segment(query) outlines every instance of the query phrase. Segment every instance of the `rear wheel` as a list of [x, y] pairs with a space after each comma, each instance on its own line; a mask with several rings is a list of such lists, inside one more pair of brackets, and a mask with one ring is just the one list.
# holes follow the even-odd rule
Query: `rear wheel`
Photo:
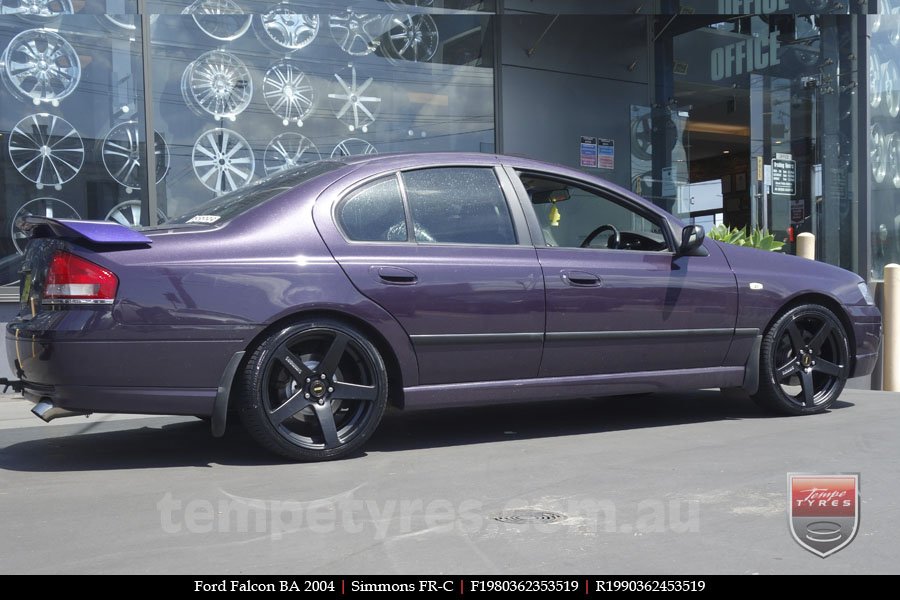
[[319, 319], [297, 323], [270, 335], [252, 354], [243, 374], [243, 402], [241, 417], [250, 435], [266, 449], [295, 460], [318, 461], [342, 458], [358, 450], [371, 436], [377, 427], [386, 408], [388, 384], [384, 362], [374, 345], [359, 331], [338, 321]]
[[849, 346], [846, 332], [839, 319], [827, 308], [814, 304], [803, 304], [790, 309], [773, 323], [764, 336], [761, 348], [760, 380], [759, 391], [752, 397], [763, 407], [784, 414], [796, 415], [822, 412], [832, 406], [842, 391], [849, 373]]

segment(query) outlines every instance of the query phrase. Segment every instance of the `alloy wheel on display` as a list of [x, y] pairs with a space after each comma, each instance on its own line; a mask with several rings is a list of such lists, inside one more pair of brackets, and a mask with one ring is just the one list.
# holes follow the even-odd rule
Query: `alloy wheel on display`
[[652, 156], [652, 120], [650, 114], [632, 119], [631, 124], [631, 142], [632, 154], [636, 157], [649, 160]]
[[60, 117], [46, 113], [38, 113], [27, 116], [16, 124], [10, 133], [8, 149], [11, 160], [18, 172], [41, 189], [48, 185], [58, 190], [80, 172], [83, 164], [85, 151], [81, 137], [71, 124]]
[[222, 128], [216, 128], [203, 133], [194, 144], [192, 155], [192, 163], [195, 174], [203, 185], [218, 194], [230, 192], [245, 186], [251, 182], [255, 169], [255, 156], [249, 144], [238, 132]]
[[889, 59], [883, 65], [881, 71], [881, 85], [883, 97], [882, 104], [885, 110], [891, 117], [896, 118], [900, 112], [900, 81], [898, 81], [898, 70], [896, 64], [893, 59]]
[[15, 14], [32, 21], [45, 21], [63, 15], [69, 15], [74, 14], [72, 3], [70, 0], [0, 0], [0, 15]]
[[[111, 177], [129, 191], [141, 189], [142, 178], [141, 171], [141, 143], [143, 132], [137, 121], [128, 121], [114, 126], [105, 137], [101, 149], [102, 160], [105, 168]], [[158, 130], [154, 135], [154, 151], [156, 162], [156, 183], [162, 182], [168, 172], [170, 161], [168, 146]]]
[[397, 14], [386, 17], [385, 25], [386, 33], [385, 33], [388, 56], [414, 62], [429, 62], [434, 56], [439, 46], [439, 34], [436, 23], [430, 15], [424, 14]]
[[320, 17], [315, 14], [308, 14], [303, 12], [303, 7], [295, 3], [289, 2], [283, 2], [258, 16], [265, 36], [279, 47], [292, 51], [301, 49], [312, 43], [318, 35], [320, 24]]
[[872, 109], [876, 109], [881, 105], [882, 99], [882, 85], [883, 69], [879, 54], [873, 50], [869, 57], [868, 68], [868, 84], [869, 104]]
[[369, 89], [375, 80], [371, 77], [360, 83], [355, 65], [351, 65], [341, 73], [335, 73], [334, 77], [336, 81], [335, 91], [327, 95], [332, 99], [336, 117], [348, 126], [350, 132], [358, 130], [367, 133], [369, 125], [376, 121], [377, 108], [383, 99], [373, 95]]
[[376, 147], [365, 140], [358, 138], [348, 138], [338, 143], [331, 152], [330, 157], [335, 158], [349, 156], [367, 155], [378, 154]]
[[329, 16], [329, 28], [336, 43], [348, 54], [355, 56], [364, 56], [372, 53], [378, 48], [381, 42], [381, 37], [384, 32], [383, 16], [376, 14], [362, 14], [349, 10], [345, 13]]
[[214, 50], [204, 54], [188, 65], [182, 77], [182, 93], [187, 103], [212, 116], [215, 120], [226, 119], [233, 120], [249, 106], [252, 99], [253, 89], [252, 77], [248, 68], [241, 60], [231, 53], [219, 50]]
[[[106, 215], [105, 220], [116, 222], [125, 226], [134, 228], [142, 226], [142, 222], [143, 208], [141, 200], [134, 199], [122, 202], [114, 206]], [[163, 223], [167, 218], [166, 214], [157, 207], [157, 223]]]
[[878, 7], [876, 14], [870, 17], [870, 29], [872, 33], [875, 33], [886, 27], [887, 23], [891, 21], [890, 17], [893, 11], [891, 4], [891, 0], [877, 0]]
[[887, 140], [880, 125], [876, 123], [871, 126], [870, 131], [870, 166], [873, 178], [876, 183], [883, 183], [887, 173], [888, 149]]
[[104, 23], [111, 25], [116, 28], [128, 31], [135, 31], [137, 28], [137, 22], [138, 16], [130, 14], [103, 14], [103, 19]]
[[388, 5], [394, 8], [398, 8], [398, 9], [411, 6], [422, 7], [430, 7], [434, 5], [434, 0], [386, 0]]
[[16, 211], [11, 222], [10, 235], [17, 253], [23, 254], [29, 235], [17, 226], [18, 218], [25, 216], [37, 216], [60, 219], [81, 219], [79, 213], [69, 204], [61, 200], [50, 197], [42, 197], [28, 201]]
[[232, 41], [241, 37], [248, 29], [252, 20], [252, 15], [245, 14], [239, 5], [232, 0], [198, 0], [183, 10], [182, 14], [191, 15], [197, 26], [209, 37], [220, 41]]
[[297, 166], [320, 160], [321, 156], [315, 145], [306, 137], [298, 133], [288, 132], [276, 136], [269, 142], [264, 153], [263, 164], [266, 175], [270, 175]]
[[282, 61], [274, 65], [267, 70], [263, 81], [263, 96], [271, 112], [282, 119], [282, 124], [286, 126], [293, 122], [300, 127], [313, 110], [316, 98], [316, 92], [308, 76], [299, 64], [291, 61]]
[[12, 39], [0, 59], [4, 66], [3, 72], [6, 83], [15, 94], [37, 105], [48, 103], [55, 107], [75, 90], [79, 84], [82, 72], [80, 60], [73, 47], [60, 35], [52, 31], [41, 29], [32, 29], [21, 32]]
[[894, 188], [900, 189], [900, 135], [896, 133], [892, 134], [888, 148], [889, 156], [888, 155], [889, 168], [891, 175], [891, 182]]

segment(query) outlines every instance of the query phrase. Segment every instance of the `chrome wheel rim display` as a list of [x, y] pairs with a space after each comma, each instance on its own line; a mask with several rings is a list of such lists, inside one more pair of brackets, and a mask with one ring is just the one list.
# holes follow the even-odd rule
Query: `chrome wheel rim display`
[[382, 98], [365, 94], [375, 80], [370, 77], [360, 84], [355, 66], [351, 66], [342, 73], [335, 73], [334, 77], [337, 83], [337, 90], [327, 96], [333, 101], [336, 117], [347, 125], [351, 132], [358, 130], [368, 132], [368, 126], [375, 122], [376, 107], [380, 104]]
[[69, 0], [0, 0], [0, 14], [16, 14], [28, 19], [41, 20], [50, 19], [61, 15], [74, 14], [73, 6]]
[[889, 18], [893, 11], [890, 0], [878, 0], [878, 13], [871, 18], [871, 32], [874, 33], [878, 32], [881, 28], [890, 22]]
[[[128, 227], [138, 227], [142, 226], [141, 218], [143, 209], [141, 200], [134, 199], [122, 202], [114, 206], [106, 215], [105, 220], [119, 223]], [[157, 221], [161, 223], [167, 219], [166, 214], [161, 210], [157, 208]]]
[[891, 175], [891, 182], [894, 188], [900, 189], [900, 135], [895, 133], [890, 136], [891, 140], [888, 149], [888, 160], [890, 165], [889, 168]]
[[338, 143], [332, 151], [330, 157], [334, 158], [346, 156], [353, 156], [378, 154], [377, 148], [365, 140], [358, 138], [348, 138]]
[[[109, 175], [129, 192], [141, 189], [142, 178], [141, 171], [141, 142], [143, 138], [141, 129], [136, 121], [128, 121], [115, 126], [108, 133], [104, 139], [101, 153], [104, 166]], [[154, 151], [156, 159], [156, 183], [161, 182], [169, 170], [169, 155], [168, 146], [158, 131], [154, 133]]]
[[16, 35], [10, 42], [3, 54], [4, 72], [6, 80], [13, 92], [22, 97], [30, 99], [33, 104], [49, 103], [55, 107], [78, 87], [81, 75], [81, 64], [78, 56], [73, 47], [61, 36], [49, 30], [31, 29]]
[[259, 16], [262, 27], [267, 38], [279, 46], [292, 51], [301, 49], [312, 43], [318, 34], [320, 23], [319, 15], [307, 14], [296, 8], [294, 4], [285, 1]]
[[249, 106], [252, 98], [253, 86], [251, 75], [245, 64], [233, 54], [215, 49], [204, 54], [186, 67], [182, 80], [182, 92], [186, 102], [213, 116], [216, 120], [225, 118], [233, 120]]
[[868, 88], [870, 107], [876, 109], [880, 106], [882, 99], [882, 65], [878, 53], [873, 51], [870, 56], [869, 60], [868, 71], [869, 88]]
[[294, 121], [299, 127], [312, 111], [315, 103], [316, 94], [309, 78], [298, 64], [287, 61], [283, 61], [274, 65], [267, 70], [263, 82], [263, 94], [266, 102], [271, 112], [282, 119], [282, 124], [286, 126]]
[[402, 8], [405, 6], [409, 6], [428, 7], [433, 6], [434, 0], [387, 0], [387, 4], [395, 8]]
[[203, 185], [218, 194], [229, 192], [245, 186], [251, 181], [255, 168], [255, 156], [249, 144], [240, 134], [232, 130], [221, 128], [216, 128], [203, 133], [194, 144], [192, 155], [192, 164], [196, 175]]
[[882, 183], [885, 179], [887, 168], [887, 155], [888, 149], [886, 145], [887, 141], [880, 125], [876, 124], [871, 127], [870, 134], [870, 157], [872, 174], [873, 178], [876, 183]]
[[348, 10], [345, 14], [329, 16], [329, 25], [333, 38], [346, 53], [355, 56], [364, 56], [370, 54], [376, 50], [380, 44], [380, 38], [383, 32], [383, 15], [361, 14]]
[[25, 178], [34, 183], [39, 190], [49, 185], [58, 190], [79, 173], [84, 161], [84, 147], [80, 136], [71, 124], [59, 117], [45, 113], [39, 113], [27, 116], [15, 125], [9, 136], [9, 155], [14, 166]]
[[103, 17], [106, 22], [116, 27], [130, 31], [136, 31], [136, 16], [127, 14], [121, 15], [116, 15], [104, 14]]
[[387, 16], [385, 25], [388, 51], [390, 56], [413, 62], [427, 62], [433, 58], [439, 45], [439, 33], [434, 19], [427, 14], [403, 15], [397, 15]]
[[631, 125], [631, 140], [632, 154], [643, 159], [648, 159], [652, 158], [652, 126], [650, 114], [632, 119]]
[[28, 201], [16, 211], [11, 223], [10, 235], [16, 250], [19, 254], [23, 254], [28, 237], [27, 233], [18, 228], [16, 224], [19, 218], [27, 215], [66, 219], [81, 219], [80, 215], [72, 206], [65, 202], [51, 197], [43, 197]]
[[236, 2], [229, 0], [198, 0], [183, 10], [181, 14], [190, 14], [196, 24], [207, 36], [220, 41], [232, 41], [242, 36], [250, 26], [252, 19], [252, 15], [247, 15]]
[[270, 175], [296, 166], [320, 160], [321, 156], [315, 145], [306, 137], [298, 133], [288, 132], [274, 137], [268, 144], [264, 154], [263, 162], [266, 175]]
[[883, 65], [881, 69], [881, 85], [883, 97], [882, 103], [885, 111], [892, 117], [897, 117], [900, 112], [900, 88], [898, 88], [898, 71], [895, 63], [892, 59], [888, 59]]

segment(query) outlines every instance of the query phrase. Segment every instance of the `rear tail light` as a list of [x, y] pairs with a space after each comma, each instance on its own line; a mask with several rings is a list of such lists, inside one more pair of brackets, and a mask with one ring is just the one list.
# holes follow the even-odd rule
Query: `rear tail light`
[[49, 305], [60, 304], [112, 304], [115, 298], [118, 286], [118, 278], [110, 271], [85, 259], [66, 252], [56, 252], [50, 262], [41, 304]]

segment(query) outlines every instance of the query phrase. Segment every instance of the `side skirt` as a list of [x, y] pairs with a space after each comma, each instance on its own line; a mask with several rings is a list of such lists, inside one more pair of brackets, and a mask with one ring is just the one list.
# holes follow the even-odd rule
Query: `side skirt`
[[746, 383], [745, 366], [639, 372], [635, 373], [579, 376], [417, 386], [404, 388], [404, 409], [411, 410], [539, 401], [673, 391], [684, 391], [707, 388], [741, 387]]

